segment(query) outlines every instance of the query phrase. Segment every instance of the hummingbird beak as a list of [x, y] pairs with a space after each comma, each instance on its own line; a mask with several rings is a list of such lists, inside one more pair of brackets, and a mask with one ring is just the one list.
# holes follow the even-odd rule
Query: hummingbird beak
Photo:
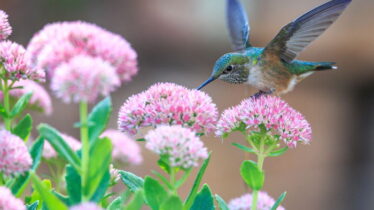
[[203, 89], [202, 88], [216, 79], [217, 78], [211, 77], [208, 79], [197, 88], [197, 90]]

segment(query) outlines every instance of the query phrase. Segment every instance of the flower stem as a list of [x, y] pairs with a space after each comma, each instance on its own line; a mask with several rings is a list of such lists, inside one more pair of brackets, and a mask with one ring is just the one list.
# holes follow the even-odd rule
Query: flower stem
[[[265, 149], [265, 134], [261, 140], [258, 153], [257, 154], [257, 165], [260, 171], [262, 171], [264, 160], [266, 156]], [[255, 210], [257, 209], [258, 197], [258, 190], [253, 190], [252, 195], [252, 199], [251, 210]]]
[[174, 194], [176, 194], [175, 177], [176, 173], [175, 173], [176, 171], [174, 167], [172, 167], [170, 173], [170, 184], [172, 187], [171, 192]]
[[[8, 82], [5, 78], [4, 81], [2, 88], [3, 93], [4, 97], [4, 108], [7, 115], [10, 114], [10, 110], [9, 93], [10, 87], [8, 86]], [[4, 116], [4, 121], [5, 129], [9, 131], [11, 130], [11, 123], [12, 119], [7, 116], [5, 118]]]
[[[81, 126], [80, 128], [82, 147], [82, 166], [81, 164], [82, 177], [81, 184], [83, 189], [85, 189], [87, 183], [87, 179], [89, 166], [89, 151], [90, 147], [88, 137], [88, 124], [87, 120], [88, 110], [88, 105], [86, 101], [81, 101], [80, 104], [80, 122]], [[88, 199], [84, 193], [83, 195], [83, 201], [88, 201], [89, 197]]]

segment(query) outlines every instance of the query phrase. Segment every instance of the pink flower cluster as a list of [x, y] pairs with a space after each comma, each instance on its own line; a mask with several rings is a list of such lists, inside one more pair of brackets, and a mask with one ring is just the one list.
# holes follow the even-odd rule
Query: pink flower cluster
[[115, 70], [121, 81], [129, 81], [137, 72], [137, 55], [128, 42], [120, 36], [93, 24], [80, 21], [76, 21], [72, 22], [59, 22], [46, 25], [41, 31], [34, 35], [29, 44], [27, 50], [34, 65], [47, 70], [50, 76], [54, 74], [54, 70], [60, 65], [64, 63], [68, 63], [73, 57], [80, 55], [84, 55], [100, 59], [104, 62], [109, 63]]
[[[251, 208], [250, 206], [252, 202], [252, 195], [250, 194], [244, 194], [243, 196], [234, 199], [229, 202], [228, 206], [230, 210], [250, 210]], [[258, 200], [257, 209], [260, 210], [271, 210], [271, 209], [275, 202], [276, 201], [272, 198], [265, 192], [260, 191], [258, 194]], [[285, 208], [281, 206], [280, 206], [276, 209], [279, 210], [285, 210]]]
[[31, 67], [26, 56], [26, 52], [22, 45], [9, 41], [0, 41], [0, 62], [5, 70], [6, 74], [5, 76], [9, 79], [16, 81], [22, 79], [29, 79], [39, 81], [45, 81], [45, 73], [43, 70]]
[[241, 123], [244, 123], [247, 129], [259, 130], [259, 125], [263, 125], [274, 135], [279, 135], [288, 147], [295, 148], [298, 142], [309, 143], [311, 140], [311, 129], [310, 125], [303, 116], [303, 115], [295, 110], [278, 97], [272, 96], [263, 96], [257, 99], [251, 98], [245, 100], [237, 106], [228, 109], [223, 112], [220, 119], [217, 124], [217, 128], [216, 135], [223, 136], [224, 134], [232, 132], [234, 129], [239, 127]]
[[10, 176], [11, 175], [15, 175], [29, 170], [32, 163], [32, 159], [24, 142], [19, 137], [12, 134], [6, 130], [1, 130], [0, 133], [0, 171], [6, 175]]
[[82, 203], [71, 207], [70, 210], [103, 210], [103, 208], [102, 208], [95, 203], [91, 202], [84, 202], [86, 203]]
[[[73, 151], [76, 151], [80, 149], [81, 147], [81, 142], [76, 139], [75, 138], [65, 134], [61, 134], [62, 137], [65, 141], [70, 147]], [[57, 156], [57, 154], [55, 150], [48, 141], [45, 141], [44, 144], [43, 153], [43, 157], [48, 159], [52, 158], [56, 158]]]
[[123, 105], [120, 109], [118, 123], [119, 129], [123, 132], [128, 132], [132, 134], [136, 133], [138, 129], [142, 127], [162, 125], [180, 125], [191, 128], [194, 131], [198, 133], [207, 133], [214, 130], [218, 114], [216, 106], [208, 95], [203, 92], [195, 90], [190, 90], [184, 87], [171, 83], [159, 83], [152, 86], [146, 91], [130, 97]]
[[10, 190], [8, 188], [1, 186], [0, 187], [0, 209], [3, 210], [26, 210], [26, 208], [21, 199], [14, 197]]
[[[33, 81], [29, 80], [21, 80], [19, 81], [14, 83], [13, 87], [18, 87], [16, 88], [11, 90], [10, 93], [11, 97], [19, 98], [25, 94], [31, 92], [33, 93], [31, 98], [29, 102], [29, 106], [30, 105], [34, 108], [42, 110], [44, 113], [48, 115], [52, 113], [52, 102], [50, 97], [48, 93], [44, 88], [44, 87], [37, 83]], [[0, 95], [1, 101], [3, 96], [1, 91]]]
[[181, 167], [186, 169], [197, 166], [199, 158], [205, 160], [208, 156], [207, 150], [204, 146], [203, 142], [198, 138], [194, 132], [187, 128], [184, 128], [179, 125], [172, 126], [160, 126], [154, 130], [152, 130], [145, 136], [146, 142], [146, 148], [152, 151], [161, 156], [167, 156], [171, 167]]
[[108, 137], [112, 142], [113, 146], [112, 157], [115, 159], [128, 163], [136, 165], [139, 165], [142, 161], [141, 151], [139, 145], [132, 139], [127, 135], [122, 133], [119, 131], [112, 129], [111, 129], [104, 131], [101, 137]]
[[72, 101], [76, 103], [81, 101], [94, 102], [100, 94], [104, 96], [108, 95], [112, 91], [119, 87], [121, 82], [113, 67], [107, 62], [101, 59], [83, 55], [78, 55], [69, 60], [69, 61], [58, 66], [55, 70], [54, 76], [52, 77], [51, 88], [57, 97], [62, 99], [64, 102], [69, 103]]
[[8, 15], [2, 10], [0, 10], [0, 41], [3, 40], [7, 39], [8, 35], [9, 37], [12, 32], [12, 29], [8, 21]]

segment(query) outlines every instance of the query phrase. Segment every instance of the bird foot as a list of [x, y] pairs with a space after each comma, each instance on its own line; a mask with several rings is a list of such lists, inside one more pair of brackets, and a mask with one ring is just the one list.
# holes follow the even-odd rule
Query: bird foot
[[265, 91], [260, 90], [260, 91], [255, 94], [251, 96], [251, 98], [256, 99], [257, 99], [262, 96], [265, 95], [269, 95], [273, 93], [274, 91], [273, 90]]

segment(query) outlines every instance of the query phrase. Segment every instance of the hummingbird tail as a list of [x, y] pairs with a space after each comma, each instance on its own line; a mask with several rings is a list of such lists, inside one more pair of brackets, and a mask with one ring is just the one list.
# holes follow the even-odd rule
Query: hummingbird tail
[[317, 62], [314, 68], [314, 71], [318, 71], [329, 70], [334, 69], [332, 70], [338, 69], [334, 62], [319, 62], [318, 64]]

